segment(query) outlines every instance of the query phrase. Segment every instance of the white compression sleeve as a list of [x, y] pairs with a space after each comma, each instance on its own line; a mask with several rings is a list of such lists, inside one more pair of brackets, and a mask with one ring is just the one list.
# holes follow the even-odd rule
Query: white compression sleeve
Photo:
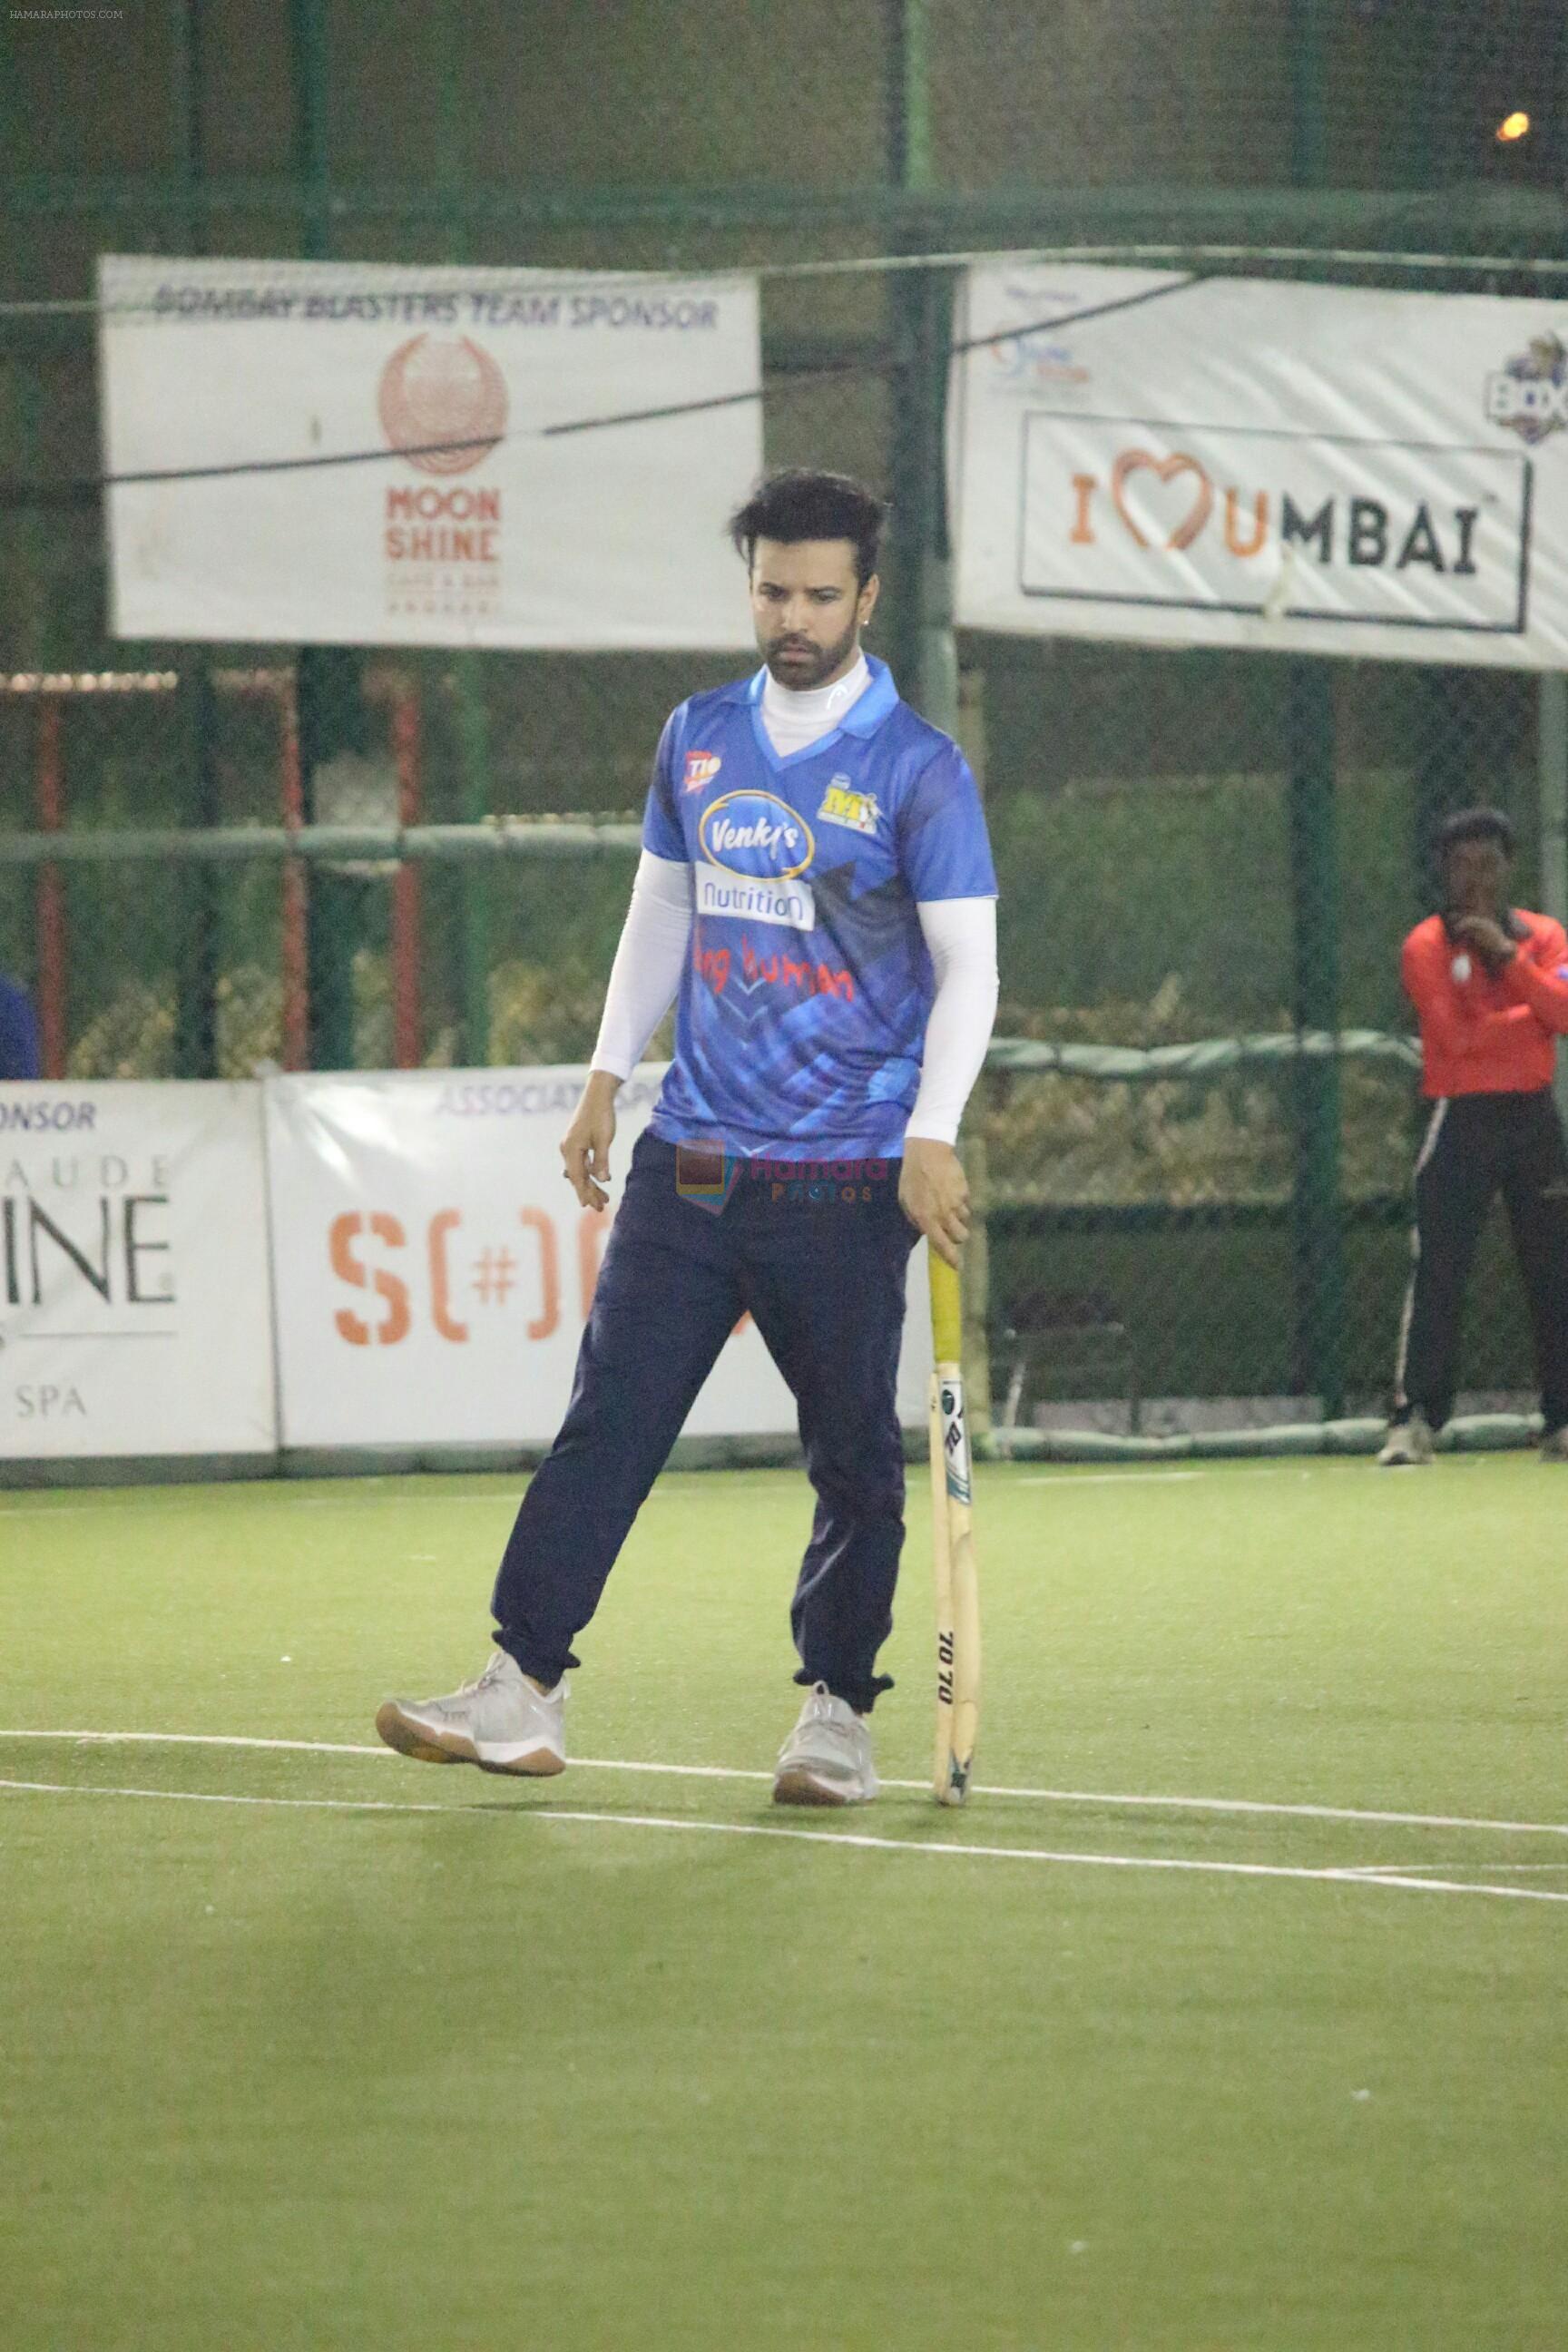
[[689, 864], [664, 859], [643, 850], [612, 970], [592, 1065], [624, 1080], [631, 1075], [677, 992], [689, 945], [692, 918], [692, 869]]
[[927, 1027], [919, 1093], [905, 1132], [910, 1137], [954, 1143], [963, 1108], [983, 1064], [994, 1017], [998, 996], [995, 900], [974, 898], [922, 902], [916, 908], [935, 972], [935, 994]]

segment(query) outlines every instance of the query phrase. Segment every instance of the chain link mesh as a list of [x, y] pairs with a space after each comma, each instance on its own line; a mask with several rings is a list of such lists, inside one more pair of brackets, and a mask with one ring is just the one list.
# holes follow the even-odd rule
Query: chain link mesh
[[[581, 12], [541, 49], [419, 10], [391, 49], [366, 13], [325, 1], [292, 14], [320, 35], [314, 66], [290, 45], [289, 11], [222, 12], [195, 59], [166, 16], [105, 76], [112, 25], [13, 26], [20, 114], [0, 283], [0, 672], [1, 829], [277, 825], [325, 789], [433, 824], [500, 814], [637, 818], [657, 729], [673, 702], [732, 673], [734, 656], [500, 655], [126, 644], [108, 634], [92, 319], [14, 307], [84, 299], [100, 250], [703, 270], [1079, 239], [1235, 243], [1247, 275], [1350, 276], [1329, 254], [1345, 244], [1500, 256], [1491, 276], [1357, 269], [1353, 283], [1543, 291], [1531, 257], [1561, 248], [1568, 41], [1560, 12], [1522, 0], [1462, 12], [1431, 0], [1205, 0], [1178, 11], [1143, 0], [952, 0], [858, 10], [798, 0], [783, 40], [776, 13], [708, 1]], [[1005, 1036], [1126, 1046], [1315, 1028], [1405, 1033], [1398, 941], [1432, 901], [1428, 844], [1444, 812], [1479, 799], [1507, 807], [1521, 831], [1520, 900], [1539, 905], [1540, 682], [1523, 674], [965, 636], [960, 643], [964, 736], [985, 788], [1000, 875]], [[1408, 1068], [1349, 1054], [1160, 1081], [992, 1072], [968, 1122], [988, 1204], [994, 1391], [1023, 1418], [1122, 1430], [1375, 1409], [1384, 1394], [1407, 1262], [1410, 1167], [1421, 1118]], [[581, 1059], [591, 1046], [631, 871], [627, 852], [585, 858], [313, 871], [271, 864], [0, 866], [0, 960], [39, 994], [52, 1067], [79, 1077], [247, 1075], [261, 1063]], [[908, 275], [872, 268], [764, 280], [765, 457], [856, 472], [900, 499], [916, 410]], [[1500, 1233], [1490, 1233], [1475, 1273], [1466, 1388], [1518, 1401], [1529, 1389], [1529, 1342]], [[896, 522], [876, 644], [897, 662], [910, 644], [918, 558], [907, 505]], [[105, 176], [73, 182], [60, 140], [62, 72]], [[1268, 242], [1322, 250], [1318, 261], [1269, 257]], [[1495, 135], [1521, 110], [1528, 137]]]

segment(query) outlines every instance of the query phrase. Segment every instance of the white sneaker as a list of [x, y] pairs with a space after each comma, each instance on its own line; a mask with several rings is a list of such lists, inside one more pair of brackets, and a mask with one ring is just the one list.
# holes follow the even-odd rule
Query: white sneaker
[[1543, 1437], [1540, 1443], [1538, 1459], [1546, 1464], [1568, 1462], [1568, 1427], [1561, 1427]]
[[1417, 1410], [1405, 1422], [1390, 1424], [1385, 1443], [1377, 1458], [1380, 1466], [1428, 1466], [1434, 1462], [1434, 1436], [1426, 1416]]
[[389, 1748], [418, 1760], [437, 1763], [471, 1762], [488, 1770], [542, 1777], [558, 1774], [565, 1768], [563, 1717], [566, 1685], [564, 1675], [551, 1693], [542, 1696], [508, 1652], [496, 1648], [482, 1674], [450, 1695], [420, 1701], [390, 1698], [378, 1709], [374, 1728]]
[[868, 1801], [878, 1794], [879, 1784], [873, 1766], [869, 1733], [866, 1720], [820, 1682], [813, 1687], [780, 1754], [773, 1792], [774, 1803], [810, 1806], [833, 1806]]

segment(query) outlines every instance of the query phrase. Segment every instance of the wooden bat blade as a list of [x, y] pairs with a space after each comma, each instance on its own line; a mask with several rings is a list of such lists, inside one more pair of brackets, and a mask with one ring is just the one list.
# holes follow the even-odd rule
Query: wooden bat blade
[[937, 1801], [949, 1803], [954, 1707], [954, 1662], [955, 1642], [943, 1431], [939, 1377], [933, 1370], [930, 1391], [929, 1421], [936, 1612], [936, 1723], [932, 1783]]
[[942, 1433], [943, 1534], [940, 1545], [945, 1557], [950, 1624], [945, 1707], [943, 1704], [942, 1633], [939, 1627], [939, 1720], [947, 1717], [946, 1773], [935, 1793], [943, 1804], [961, 1805], [968, 1793], [978, 1731], [981, 1669], [981, 1643], [977, 1575], [972, 1518], [972, 1475], [962, 1375], [956, 1364], [938, 1367], [937, 1381]]
[[978, 1736], [981, 1688], [981, 1640], [977, 1574], [970, 1509], [950, 1508], [950, 1544], [954, 1623], [952, 1724], [950, 1765], [950, 1803], [963, 1803], [968, 1792]]
[[956, 1270], [932, 1252], [929, 1266], [934, 1357], [931, 1414], [933, 1538], [937, 1597], [937, 1728], [932, 1791], [940, 1803], [954, 1806], [963, 1803], [970, 1783], [978, 1727], [980, 1687], [980, 1624], [972, 1522], [972, 1467], [962, 1372], [961, 1291]]

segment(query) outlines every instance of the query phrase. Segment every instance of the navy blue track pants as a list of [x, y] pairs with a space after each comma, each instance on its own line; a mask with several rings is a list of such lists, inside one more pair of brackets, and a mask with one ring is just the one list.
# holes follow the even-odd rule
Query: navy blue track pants
[[[903, 1535], [904, 1472], [895, 1391], [909, 1255], [917, 1234], [897, 1203], [900, 1161], [847, 1163], [858, 1175], [778, 1174], [776, 1163], [742, 1162], [721, 1209], [691, 1193], [692, 1152], [678, 1150], [647, 1132], [637, 1143], [584, 1333], [566, 1417], [521, 1507], [493, 1591], [498, 1641], [529, 1675], [549, 1688], [576, 1659], [572, 1643], [592, 1616], [619, 1550], [703, 1383], [742, 1311], [749, 1311], [793, 1394], [816, 1508], [790, 1613], [802, 1684], [821, 1683], [862, 1712], [890, 1682], [875, 1675], [876, 1654], [888, 1634]], [[745, 1562], [714, 1562], [715, 1574], [743, 1574]]]

